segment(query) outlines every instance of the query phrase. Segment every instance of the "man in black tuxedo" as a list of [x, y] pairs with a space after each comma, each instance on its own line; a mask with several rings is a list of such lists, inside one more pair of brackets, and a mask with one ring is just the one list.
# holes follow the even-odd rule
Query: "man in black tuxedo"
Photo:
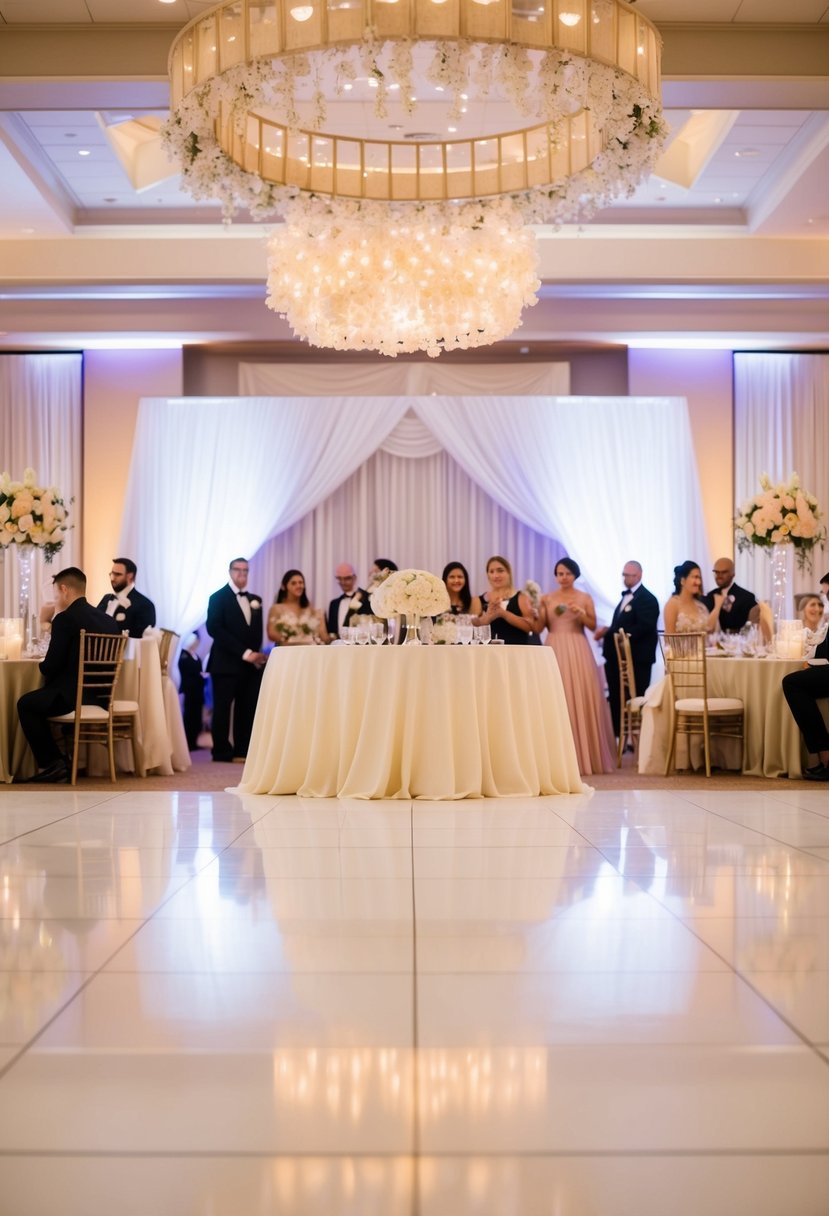
[[[371, 615], [371, 608], [367, 591], [357, 586], [357, 576], [354, 567], [347, 563], [340, 563], [335, 570], [335, 578], [341, 589], [341, 594], [330, 601], [326, 616], [326, 627], [329, 635], [332, 639], [339, 636], [340, 630], [347, 625], [352, 615]], [[359, 606], [352, 606], [351, 600], [356, 600], [359, 596]]]
[[756, 597], [750, 592], [738, 586], [734, 581], [735, 567], [731, 558], [724, 557], [716, 560], [713, 569], [716, 588], [703, 597], [703, 601], [710, 611], [715, 607], [717, 597], [722, 595], [722, 604], [719, 617], [719, 628], [725, 632], [738, 632], [748, 623], [750, 610], [757, 605]]
[[597, 628], [594, 638], [602, 642], [611, 713], [615, 733], [618, 737], [621, 727], [620, 694], [620, 676], [613, 635], [622, 628], [629, 637], [637, 695], [642, 695], [650, 682], [651, 669], [656, 655], [659, 605], [655, 596], [642, 585], [642, 568], [639, 562], [630, 561], [624, 565], [622, 574], [624, 586], [622, 596], [615, 610], [610, 626]]
[[[810, 780], [829, 782], [829, 732], [817, 702], [822, 699], [829, 698], [829, 662], [821, 665], [811, 666], [807, 663], [802, 670], [787, 674], [782, 680], [782, 690], [794, 718], [803, 736], [807, 751], [817, 757], [817, 764], [805, 769], [803, 775]], [[814, 658], [818, 660], [829, 660], [829, 633], [816, 648]]]
[[125, 557], [114, 558], [110, 575], [112, 592], [101, 599], [97, 607], [113, 618], [121, 632], [126, 630], [130, 637], [141, 638], [148, 627], [153, 627], [156, 622], [155, 606], [151, 600], [136, 590], [135, 585], [137, 566], [133, 560]]
[[113, 618], [88, 603], [85, 597], [87, 576], [79, 569], [70, 566], [53, 577], [55, 612], [51, 626], [51, 638], [47, 654], [39, 666], [44, 679], [43, 687], [20, 696], [17, 706], [21, 727], [33, 752], [39, 771], [30, 781], [37, 783], [68, 783], [70, 778], [66, 762], [54, 738], [48, 718], [75, 710], [81, 631], [115, 634], [121, 632]]
[[[249, 572], [248, 559], [234, 558], [229, 565], [229, 582], [209, 597], [206, 627], [213, 641], [207, 665], [213, 685], [212, 756], [214, 761], [243, 760], [247, 754], [266, 655], [261, 652], [263, 630], [261, 597], [252, 595], [246, 591]], [[231, 709], [233, 707], [233, 743], [229, 742]]]

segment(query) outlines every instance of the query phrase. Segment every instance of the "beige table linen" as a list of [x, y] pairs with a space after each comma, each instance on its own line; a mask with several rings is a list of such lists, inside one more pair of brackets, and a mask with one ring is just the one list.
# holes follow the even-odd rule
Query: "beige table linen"
[[36, 768], [33, 756], [20, 726], [17, 710], [17, 702], [20, 696], [39, 687], [41, 682], [41, 674], [39, 670], [39, 660], [0, 661], [0, 782], [8, 784], [12, 782], [15, 775], [26, 777], [34, 775]]
[[[785, 775], [798, 778], [802, 775], [801, 736], [782, 694], [782, 680], [785, 674], [802, 668], [802, 661], [748, 658], [719, 657], [707, 659], [708, 691], [710, 697], [736, 697], [745, 704], [745, 749], [742, 771], [751, 776], [778, 777]], [[647, 690], [646, 703], [643, 709], [638, 768], [641, 774], [660, 774], [664, 772], [673, 724], [673, 700], [664, 679]], [[719, 767], [740, 769], [740, 741], [712, 738], [712, 762]], [[694, 740], [692, 747], [692, 768], [704, 766], [701, 741]], [[687, 743], [679, 738], [677, 768], [687, 767]]]
[[279, 647], [272, 652], [263, 679], [249, 753], [239, 790], [248, 793], [294, 793], [307, 797], [458, 799], [468, 797], [516, 797], [583, 792], [558, 665], [549, 647]]

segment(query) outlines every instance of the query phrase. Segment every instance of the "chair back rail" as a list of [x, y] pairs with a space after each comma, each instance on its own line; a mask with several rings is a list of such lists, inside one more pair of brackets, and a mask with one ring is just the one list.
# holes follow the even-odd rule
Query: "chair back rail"
[[706, 655], [707, 634], [703, 632], [683, 633], [664, 633], [658, 635], [667, 677], [670, 683], [673, 706], [673, 729], [666, 767], [666, 774], [671, 770], [675, 754], [678, 734], [703, 737], [706, 776], [711, 776], [710, 739], [711, 735], [738, 738], [744, 743], [744, 708], [741, 701], [726, 699], [711, 699], [708, 694]]

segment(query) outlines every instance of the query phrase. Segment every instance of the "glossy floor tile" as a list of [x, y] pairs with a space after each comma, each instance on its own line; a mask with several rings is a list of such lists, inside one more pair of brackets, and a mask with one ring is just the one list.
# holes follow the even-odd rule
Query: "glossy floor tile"
[[578, 796], [453, 802], [322, 801], [216, 793], [0, 790], [0, 1213], [7, 1216], [241, 1216], [343, 1214], [367, 1216], [730, 1216], [827, 1216], [829, 1187], [829, 799], [824, 792], [781, 785], [759, 792], [708, 790], [703, 780], [688, 790], [615, 790]]

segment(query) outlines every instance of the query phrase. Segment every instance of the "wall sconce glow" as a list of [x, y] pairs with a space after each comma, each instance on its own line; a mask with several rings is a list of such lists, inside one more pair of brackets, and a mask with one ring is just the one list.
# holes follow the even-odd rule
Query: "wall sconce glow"
[[304, 22], [310, 19], [314, 11], [312, 6], [298, 6], [290, 10], [290, 14], [297, 22]]
[[580, 23], [581, 18], [581, 14], [570, 12], [561, 12], [559, 15], [560, 22], [566, 26], [573, 27]]

